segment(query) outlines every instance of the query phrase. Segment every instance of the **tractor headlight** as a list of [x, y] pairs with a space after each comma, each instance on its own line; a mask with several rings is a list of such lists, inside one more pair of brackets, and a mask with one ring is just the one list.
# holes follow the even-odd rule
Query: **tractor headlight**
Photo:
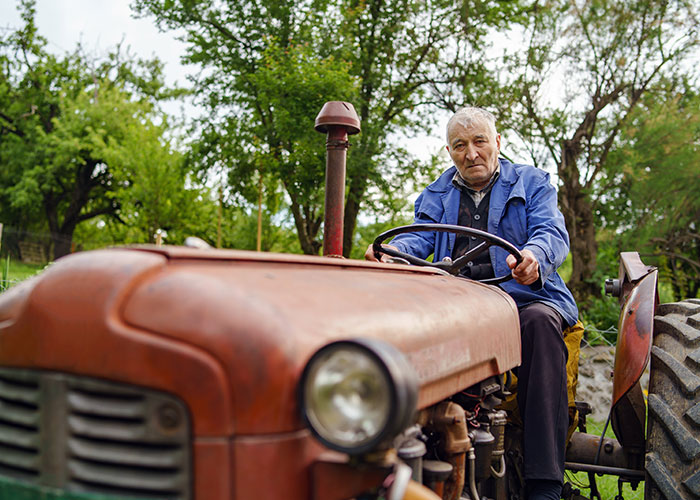
[[381, 341], [366, 339], [358, 339], [328, 344], [315, 353], [305, 367], [300, 384], [301, 406], [304, 418], [317, 438], [330, 448], [350, 454], [364, 453], [393, 438], [409, 424], [415, 411], [417, 396], [417, 383], [413, 369], [401, 353], [392, 346]]

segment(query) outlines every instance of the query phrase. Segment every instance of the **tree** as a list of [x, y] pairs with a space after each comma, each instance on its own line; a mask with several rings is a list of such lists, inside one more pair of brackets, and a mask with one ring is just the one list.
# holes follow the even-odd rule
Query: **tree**
[[79, 50], [63, 57], [54, 56], [45, 50], [46, 41], [38, 35], [34, 22], [34, 1], [25, 0], [21, 5], [25, 27], [0, 40], [0, 100], [4, 103], [0, 133], [0, 161], [4, 166], [0, 181], [0, 195], [8, 217], [30, 214], [35, 225], [41, 216], [51, 233], [54, 259], [70, 252], [73, 233], [79, 223], [102, 215], [119, 216], [120, 200], [116, 194], [132, 183], [131, 172], [127, 166], [134, 164], [125, 160], [133, 151], [148, 151], [147, 139], [157, 146], [160, 140], [153, 123], [155, 102], [172, 94], [162, 84], [160, 63], [123, 60], [118, 48], [100, 63], [89, 61]]
[[475, 25], [520, 2], [466, 1], [462, 6], [446, 0], [355, 0], [307, 1], [254, 0], [219, 3], [204, 1], [136, 0], [133, 5], [139, 15], [153, 15], [163, 28], [184, 29], [189, 46], [186, 61], [201, 65], [204, 75], [195, 83], [201, 99], [210, 111], [204, 125], [204, 146], [197, 153], [204, 168], [226, 168], [232, 188], [250, 199], [260, 175], [269, 180], [268, 193], [276, 185], [284, 186], [304, 253], [317, 253], [320, 246], [317, 237], [321, 222], [322, 137], [312, 131], [313, 121], [325, 100], [348, 100], [354, 103], [362, 123], [362, 132], [353, 142], [348, 161], [343, 253], [350, 255], [358, 215], [372, 192], [397, 193], [407, 187], [415, 173], [404, 149], [392, 142], [399, 133], [410, 133], [433, 123], [425, 105], [433, 100], [432, 89], [436, 83], [461, 76], [450, 67], [468, 48], [478, 47], [483, 30], [462, 31], [462, 21], [468, 17]]
[[[232, 114], [226, 103], [230, 98], [216, 92], [227, 93], [228, 87], [220, 88], [211, 80], [205, 85], [212, 107], [212, 114], [205, 119], [202, 138], [195, 147], [191, 159], [204, 173], [213, 167], [226, 170], [229, 187], [249, 203], [258, 199], [258, 187], [263, 180], [266, 187], [266, 202], [271, 207], [280, 206], [276, 188], [281, 185], [288, 198], [290, 209], [302, 249], [306, 254], [317, 254], [320, 247], [317, 237], [323, 218], [323, 194], [322, 190], [325, 164], [323, 137], [313, 130], [313, 120], [325, 101], [324, 95], [328, 90], [340, 100], [350, 100], [353, 92], [352, 79], [347, 77], [346, 65], [331, 58], [322, 60], [314, 56], [306, 45], [289, 45], [283, 47], [271, 41], [271, 45], [263, 50], [255, 72], [243, 77], [250, 88], [252, 102]], [[232, 105], [237, 107], [242, 104], [238, 102]]]
[[320, 246], [316, 238], [323, 216], [319, 193], [324, 165], [322, 137], [313, 130], [313, 121], [328, 94], [339, 100], [352, 100], [354, 82], [347, 76], [347, 65], [337, 61], [327, 52], [321, 56], [314, 49], [324, 33], [324, 10], [320, 2], [265, 1], [218, 4], [203, 1], [177, 3], [145, 0], [134, 2], [137, 13], [155, 15], [160, 24], [173, 28], [185, 28], [190, 43], [186, 59], [202, 66], [203, 72], [196, 84], [198, 95], [210, 113], [197, 125], [202, 137], [194, 147], [189, 159], [205, 175], [213, 170], [224, 173], [232, 190], [246, 202], [257, 200], [262, 181], [268, 204], [278, 202], [277, 189], [282, 186], [287, 195], [302, 248], [305, 253], [317, 253]]
[[609, 187], [610, 200], [601, 212], [603, 225], [616, 228], [618, 244], [640, 248], [655, 259], [663, 278], [669, 280], [676, 300], [696, 297], [700, 291], [700, 200], [697, 195], [700, 190], [700, 177], [697, 172], [700, 161], [700, 97], [697, 90], [688, 87], [683, 91], [656, 92], [646, 96], [621, 130], [619, 143], [611, 150], [605, 180]]
[[104, 155], [106, 160], [112, 166], [116, 176], [122, 180], [110, 196], [119, 201], [119, 208], [116, 217], [111, 217], [112, 232], [117, 243], [156, 243], [156, 233], [163, 230], [167, 235], [167, 242], [173, 244], [183, 244], [187, 236], [198, 236], [214, 244], [211, 235], [216, 234], [212, 224], [216, 219], [216, 201], [210, 190], [195, 183], [182, 154], [163, 138], [167, 129], [166, 123], [158, 126], [146, 121], [143, 126], [134, 129], [137, 133], [132, 139], [125, 140]]
[[681, 0], [633, 0], [622, 2], [607, 0], [559, 0], [536, 5], [525, 27], [523, 49], [510, 54], [498, 75], [509, 75], [509, 99], [502, 102], [501, 113], [503, 124], [515, 131], [526, 144], [534, 145], [531, 150], [536, 163], [555, 164], [559, 182], [559, 201], [571, 239], [573, 267], [569, 285], [580, 303], [600, 294], [600, 284], [590, 280], [597, 265], [596, 215], [607, 198], [604, 179], [610, 153], [619, 139], [620, 131], [644, 96], [664, 82], [680, 82], [679, 76], [692, 70], [690, 58], [698, 46], [698, 19], [691, 3]]

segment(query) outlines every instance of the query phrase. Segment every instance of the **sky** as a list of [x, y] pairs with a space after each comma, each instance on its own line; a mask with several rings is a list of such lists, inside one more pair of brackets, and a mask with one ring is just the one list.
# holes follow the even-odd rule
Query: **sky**
[[[123, 47], [128, 49], [129, 53], [141, 58], [150, 58], [157, 56], [164, 64], [166, 83], [171, 86], [176, 83], [187, 87], [186, 76], [194, 72], [194, 68], [180, 63], [180, 56], [185, 52], [185, 44], [177, 40], [174, 32], [170, 31], [162, 33], [158, 31], [152, 18], [135, 19], [129, 6], [130, 0], [37, 0], [36, 9], [36, 21], [39, 34], [48, 40], [48, 50], [57, 54], [73, 52], [80, 41], [87, 55], [98, 57], [104, 56], [121, 42]], [[22, 23], [17, 8], [19, 0], [0, 0], [0, 29], [21, 27]], [[180, 103], [165, 108], [168, 113], [179, 114]]]
[[[181, 64], [180, 57], [185, 51], [185, 44], [176, 39], [177, 33], [172, 31], [159, 32], [152, 18], [135, 19], [129, 6], [131, 0], [36, 0], [36, 21], [39, 34], [48, 40], [47, 49], [57, 54], [74, 51], [79, 41], [88, 55], [98, 57], [103, 56], [121, 42], [123, 47], [128, 48], [130, 54], [143, 58], [158, 57], [164, 64], [166, 85], [188, 86], [186, 79], [187, 75], [195, 72], [197, 68]], [[444, 144], [441, 129], [435, 133], [419, 137], [399, 139], [407, 149], [420, 158], [426, 160], [430, 155], [440, 151]], [[17, 8], [20, 0], [0, 0], [0, 29], [19, 28], [22, 24]], [[197, 110], [190, 104], [176, 103], [166, 103], [163, 107], [166, 112], [179, 116], [184, 112], [190, 118], [196, 116]]]

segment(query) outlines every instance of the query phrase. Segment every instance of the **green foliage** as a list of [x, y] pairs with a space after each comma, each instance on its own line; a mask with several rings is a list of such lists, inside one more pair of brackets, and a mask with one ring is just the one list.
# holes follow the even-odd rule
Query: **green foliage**
[[383, 222], [376, 222], [358, 226], [355, 236], [355, 243], [350, 258], [359, 259], [363, 259], [366, 250], [380, 234], [394, 227], [409, 224], [414, 220], [409, 216], [402, 217], [398, 216]]
[[[257, 212], [253, 210], [249, 211], [239, 207], [227, 207], [222, 238], [222, 247], [246, 250], [256, 250], [257, 218]], [[285, 253], [302, 253], [298, 238], [292, 230], [288, 219], [280, 219], [279, 214], [272, 214], [264, 211], [263, 216], [261, 247], [262, 251]]]
[[[0, 39], [0, 162], [3, 166], [0, 176], [0, 218], [21, 231], [29, 229], [51, 233], [54, 258], [69, 253], [74, 233], [81, 223], [97, 218], [111, 217], [148, 240], [156, 228], [179, 226], [186, 230], [197, 211], [198, 192], [185, 188], [188, 178], [181, 159], [164, 139], [168, 132], [167, 121], [156, 111], [159, 100], [179, 95], [182, 91], [163, 87], [161, 62], [124, 59], [118, 48], [101, 60], [90, 60], [83, 55], [80, 47], [73, 53], [58, 57], [46, 51], [46, 41], [38, 35], [34, 21], [34, 1], [23, 0], [19, 6], [26, 26]], [[181, 206], [189, 206], [190, 210], [178, 213]]]
[[[599, 339], [601, 335], [608, 344], [614, 345], [617, 340], [617, 329], [620, 311], [620, 305], [616, 298], [603, 295], [599, 297], [592, 297], [584, 304], [579, 304], [579, 318], [582, 322], [587, 330], [592, 329], [596, 331], [595, 335], [591, 336], [592, 339]], [[592, 345], [599, 342], [591, 341]], [[598, 332], [603, 332], [599, 336]]]
[[383, 1], [333, 0], [329, 1], [251, 0], [224, 4], [202, 1], [179, 4], [164, 0], [136, 0], [133, 5], [139, 15], [153, 15], [161, 27], [185, 30], [188, 49], [186, 60], [203, 67], [203, 75], [196, 84], [197, 94], [210, 113], [198, 127], [204, 132], [190, 159], [204, 172], [225, 173], [232, 193], [252, 203], [260, 195], [259, 182], [263, 181], [264, 200], [270, 210], [275, 202], [284, 204], [292, 215], [303, 252], [317, 253], [320, 245], [318, 237], [322, 220], [323, 137], [313, 131], [312, 122], [326, 100], [345, 100], [353, 103], [361, 120], [362, 134], [353, 138], [347, 166], [347, 194], [344, 247], [348, 253], [353, 245], [352, 235], [362, 206], [371, 209], [383, 198], [404, 196], [418, 172], [405, 150], [395, 144], [395, 134], [424, 130], [434, 123], [433, 114], [425, 104], [441, 99], [451, 91], [438, 89], [461, 78], [454, 65], [474, 67], [478, 60], [477, 48], [488, 31], [483, 21], [504, 26], [509, 15], [519, 12], [520, 2], [466, 2], [459, 4], [445, 0], [421, 1], [417, 0]]
[[2, 263], [2, 269], [0, 283], [0, 292], [1, 292], [9, 288], [10, 284], [9, 275], [10, 258], [8, 254]]
[[188, 157], [188, 163], [196, 167], [202, 176], [226, 177], [231, 195], [241, 205], [257, 203], [260, 196], [270, 211], [277, 212], [282, 202], [288, 203], [305, 253], [317, 253], [320, 246], [317, 236], [323, 217], [322, 188], [325, 164], [322, 136], [313, 130], [314, 119], [324, 102], [331, 99], [353, 101], [356, 94], [355, 82], [348, 74], [349, 65], [335, 58], [325, 45], [330, 36], [326, 5], [315, 1], [277, 1], [235, 2], [228, 5], [216, 5], [205, 2], [176, 6], [170, 2], [145, 0], [134, 2], [137, 13], [155, 15], [157, 22], [170, 28], [185, 28], [189, 45], [186, 59], [206, 69], [196, 84], [197, 94], [210, 113], [195, 126], [202, 133]]
[[[598, 252], [597, 265], [594, 271], [588, 279], [591, 287], [597, 287], [600, 291], [599, 295], [590, 296], [584, 301], [578, 303], [580, 318], [586, 328], [604, 331], [617, 330], [620, 310], [618, 299], [602, 294], [606, 278], [617, 278], [619, 271], [619, 255], [621, 250], [617, 245], [613, 232], [602, 230], [597, 233]], [[616, 341], [616, 332], [611, 332], [604, 335], [605, 339], [613, 345]]]
[[674, 301], [697, 296], [700, 291], [700, 236], [697, 225], [700, 218], [700, 179], [697, 168], [700, 158], [698, 143], [700, 136], [700, 96], [690, 88], [679, 93], [669, 89], [648, 96], [635, 111], [621, 133], [620, 141], [610, 156], [610, 203], [601, 214], [602, 223], [612, 227], [618, 227], [617, 236], [620, 245], [630, 245], [633, 241], [646, 255], [646, 260], [660, 268], [660, 278], [671, 285]]
[[501, 123], [517, 134], [524, 151], [539, 165], [557, 166], [560, 205], [572, 240], [572, 274], [569, 283], [579, 303], [599, 294], [600, 287], [591, 281], [597, 261], [596, 216], [615, 196], [610, 194], [610, 181], [617, 176], [610, 157], [622, 130], [644, 98], [656, 96], [660, 89], [674, 88], [678, 91], [683, 88], [684, 75], [694, 73], [693, 58], [700, 44], [698, 14], [687, 1], [637, 0], [621, 2], [611, 0], [550, 1], [529, 13], [524, 24], [524, 43], [506, 52], [505, 67], [497, 67], [492, 71], [501, 78], [506, 89], [499, 107]]

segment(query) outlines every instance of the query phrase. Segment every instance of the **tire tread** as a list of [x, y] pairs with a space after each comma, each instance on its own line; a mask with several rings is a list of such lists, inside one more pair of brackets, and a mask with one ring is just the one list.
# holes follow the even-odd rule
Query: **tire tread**
[[654, 330], [655, 334], [669, 334], [678, 340], [688, 345], [694, 345], [700, 338], [700, 331], [687, 323], [675, 317], [661, 317], [657, 316], [654, 321]]
[[651, 368], [648, 404], [647, 445], [645, 464], [647, 475], [645, 494], [646, 500], [688, 500], [700, 498], [700, 405], [700, 300], [696, 299], [658, 306], [654, 323], [654, 338], [651, 350]]
[[675, 444], [681, 452], [685, 461], [690, 461], [699, 456], [700, 456], [700, 442], [692, 437], [692, 433], [687, 430], [680, 420], [673, 413], [669, 405], [656, 394], [650, 394], [648, 400], [650, 413], [660, 422]]

